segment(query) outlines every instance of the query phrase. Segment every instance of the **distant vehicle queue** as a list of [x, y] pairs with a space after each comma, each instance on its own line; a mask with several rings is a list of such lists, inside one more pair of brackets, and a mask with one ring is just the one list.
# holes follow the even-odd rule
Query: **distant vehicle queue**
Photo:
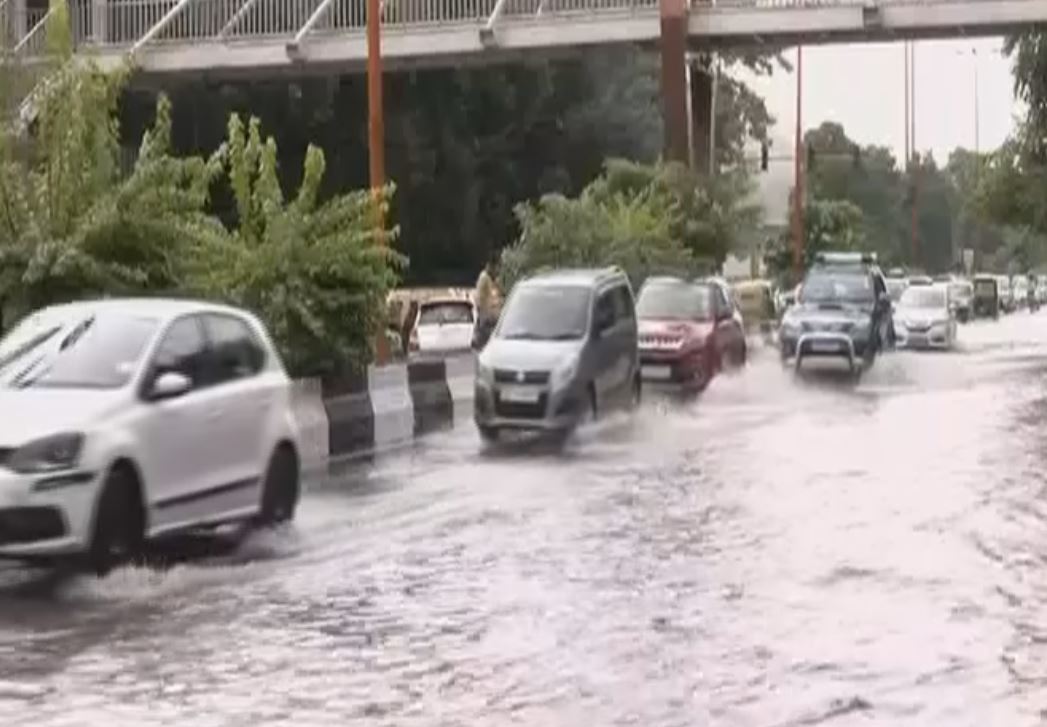
[[760, 340], [777, 348], [782, 362], [798, 371], [814, 361], [843, 361], [856, 378], [869, 368], [880, 354], [893, 349], [952, 350], [960, 337], [960, 325], [981, 317], [995, 318], [1025, 308], [1036, 310], [1047, 298], [1047, 276], [1009, 276], [981, 273], [973, 276], [908, 274], [898, 268], [883, 272], [872, 253], [828, 252], [818, 254], [799, 285], [784, 291], [768, 280], [754, 279], [730, 282], [720, 277], [657, 276], [646, 279], [635, 293], [625, 272], [617, 268], [557, 270], [540, 273], [517, 283], [502, 304], [500, 291], [492, 288], [484, 297], [465, 289], [428, 291], [400, 307], [389, 325], [405, 355], [439, 355], [472, 349], [478, 353], [473, 416], [484, 441], [492, 442], [511, 431], [536, 431], [560, 436], [609, 411], [637, 407], [646, 386], [669, 387], [686, 392], [701, 392], [719, 372], [747, 364], [749, 342]]

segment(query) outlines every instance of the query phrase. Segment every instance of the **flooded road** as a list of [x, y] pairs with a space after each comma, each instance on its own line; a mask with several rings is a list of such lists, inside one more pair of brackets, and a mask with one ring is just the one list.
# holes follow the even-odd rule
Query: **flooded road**
[[961, 327], [961, 351], [948, 354], [898, 353], [882, 357], [858, 386], [819, 379], [796, 380], [765, 350], [739, 375], [721, 378], [693, 405], [648, 399], [639, 417], [599, 423], [561, 456], [539, 451], [482, 453], [471, 427], [438, 436], [417, 449], [311, 490], [293, 531], [256, 538], [234, 554], [158, 572], [130, 569], [105, 579], [49, 580], [10, 573], [0, 595], [0, 720], [7, 725], [59, 726], [425, 725], [643, 726], [926, 725], [1017, 727], [1044, 723], [1047, 707], [1047, 315], [1020, 313], [1004, 320]]

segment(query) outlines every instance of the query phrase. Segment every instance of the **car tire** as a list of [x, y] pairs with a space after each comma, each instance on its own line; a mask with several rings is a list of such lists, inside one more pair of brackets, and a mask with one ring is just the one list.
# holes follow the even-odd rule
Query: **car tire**
[[495, 444], [499, 439], [499, 430], [495, 427], [488, 426], [477, 424], [477, 430], [482, 441], [486, 444]]
[[704, 390], [708, 385], [710, 380], [709, 367], [706, 361], [707, 356], [703, 355], [698, 358], [692, 378], [692, 386], [694, 390], [699, 392]]
[[133, 560], [141, 554], [144, 538], [144, 520], [142, 508], [134, 476], [126, 467], [116, 466], [107, 474], [98, 503], [93, 531], [87, 555], [89, 567], [100, 577], [107, 575], [115, 568]]
[[293, 449], [287, 445], [281, 445], [274, 452], [270, 460], [263, 483], [261, 507], [255, 523], [261, 527], [273, 527], [289, 521], [293, 519], [300, 496], [300, 473], [298, 459]]
[[642, 403], [642, 379], [640, 374], [638, 371], [634, 378], [630, 393], [629, 406], [629, 410], [632, 411], [638, 410]]
[[578, 421], [578, 425], [586, 425], [595, 422], [598, 416], [598, 409], [596, 392], [593, 383], [587, 387], [587, 392], [588, 406], [583, 409]]

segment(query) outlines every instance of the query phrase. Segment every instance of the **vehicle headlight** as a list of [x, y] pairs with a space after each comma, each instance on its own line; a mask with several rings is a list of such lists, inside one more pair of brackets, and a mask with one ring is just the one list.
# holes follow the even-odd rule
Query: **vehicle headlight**
[[561, 362], [552, 372], [550, 381], [553, 388], [558, 389], [568, 384], [575, 375], [578, 367], [578, 357], [572, 356]]
[[801, 326], [797, 321], [787, 319], [783, 319], [780, 332], [787, 335], [795, 335], [799, 334]]
[[79, 433], [64, 433], [39, 439], [24, 445], [15, 451], [7, 460], [7, 467], [17, 472], [27, 474], [60, 471], [74, 468], [78, 463], [83, 448], [84, 436]]
[[858, 336], [863, 336], [868, 335], [871, 329], [871, 321], [865, 319], [854, 322], [851, 331]]

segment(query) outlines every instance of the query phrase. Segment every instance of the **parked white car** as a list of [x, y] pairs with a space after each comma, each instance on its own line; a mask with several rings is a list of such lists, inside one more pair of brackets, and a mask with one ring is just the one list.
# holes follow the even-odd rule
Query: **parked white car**
[[932, 285], [914, 285], [904, 291], [895, 310], [893, 319], [897, 346], [908, 348], [935, 348], [950, 349], [954, 346], [957, 336], [957, 322], [954, 310], [950, 305], [948, 284], [934, 284]]
[[28, 317], [0, 341], [0, 551], [0, 556], [24, 559], [83, 558], [101, 574], [135, 554], [145, 542], [164, 535], [246, 521], [268, 526], [292, 519], [299, 497], [299, 444], [288, 376], [267, 331], [256, 317], [239, 309], [193, 301], [146, 299], [116, 299], [48, 307]]
[[417, 319], [409, 344], [412, 351], [428, 354], [441, 354], [467, 350], [471, 348], [477, 315], [475, 305], [471, 299], [458, 297], [429, 299], [420, 305]]

